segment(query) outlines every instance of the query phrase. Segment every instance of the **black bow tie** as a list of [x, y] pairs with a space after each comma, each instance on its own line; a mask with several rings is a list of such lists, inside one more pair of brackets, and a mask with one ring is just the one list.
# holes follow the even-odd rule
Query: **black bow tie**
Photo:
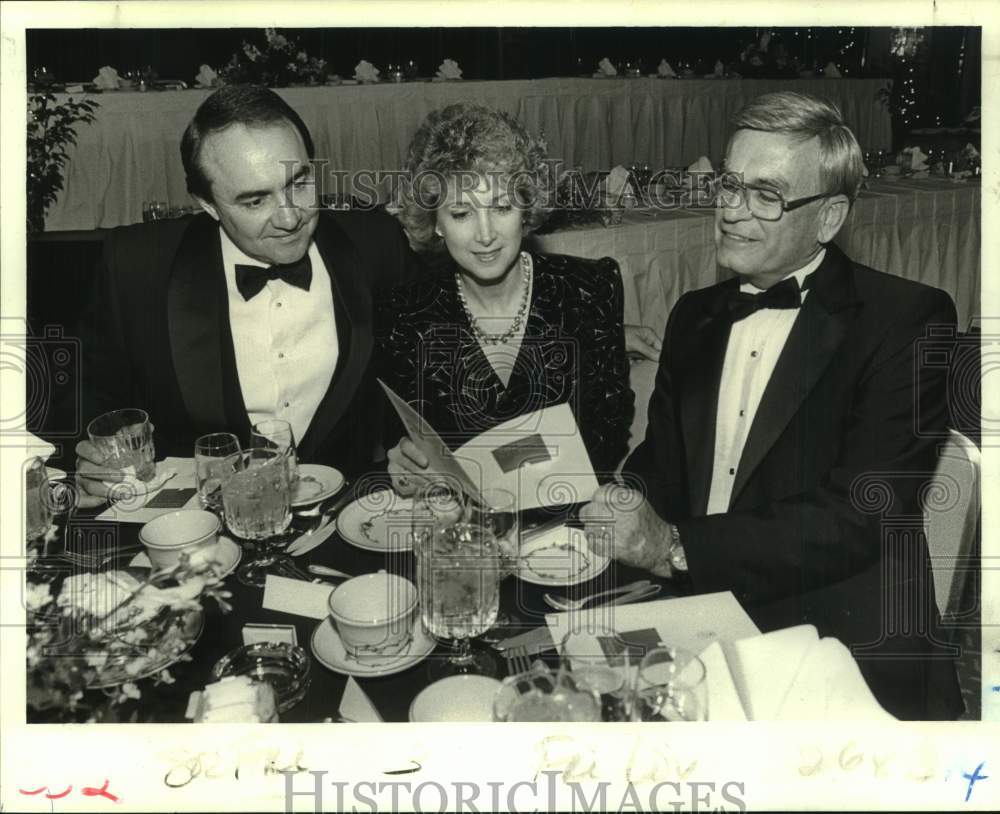
[[258, 294], [265, 287], [267, 280], [282, 279], [287, 283], [307, 291], [310, 287], [312, 275], [311, 262], [307, 252], [298, 262], [289, 264], [266, 267], [239, 264], [235, 265], [236, 273], [236, 285], [243, 298], [248, 301]]
[[[725, 305], [732, 322], [739, 321], [762, 309], [791, 309], [801, 307], [801, 291], [797, 280], [793, 277], [789, 277], [759, 294], [744, 293], [737, 289], [731, 292], [726, 301]], [[807, 287], [808, 279], [807, 277], [802, 289]]]

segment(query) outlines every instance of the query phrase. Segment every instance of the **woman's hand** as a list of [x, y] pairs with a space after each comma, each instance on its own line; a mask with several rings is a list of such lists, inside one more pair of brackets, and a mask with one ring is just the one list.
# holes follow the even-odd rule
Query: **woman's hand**
[[658, 361], [662, 345], [661, 339], [650, 326], [625, 324], [624, 328], [626, 352], [630, 358], [648, 359], [652, 361]]
[[422, 484], [428, 481], [426, 469], [430, 462], [409, 438], [405, 437], [388, 452], [388, 472], [391, 477], [393, 489], [401, 496], [409, 497], [415, 494]]
[[110, 467], [103, 463], [103, 457], [94, 444], [88, 440], [78, 442], [75, 450], [77, 457], [76, 464], [77, 508], [92, 508], [108, 502], [110, 495], [110, 489], [105, 483], [117, 483], [124, 479], [125, 473], [121, 470]]

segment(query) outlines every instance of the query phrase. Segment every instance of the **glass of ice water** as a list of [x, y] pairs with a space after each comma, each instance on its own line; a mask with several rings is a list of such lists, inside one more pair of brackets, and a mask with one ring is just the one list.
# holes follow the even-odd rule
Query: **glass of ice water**
[[222, 486], [232, 474], [243, 468], [242, 452], [238, 438], [232, 433], [221, 432], [204, 435], [196, 439], [194, 450], [198, 496], [202, 507], [221, 515], [223, 511], [222, 494]]
[[233, 534], [244, 540], [260, 541], [282, 533], [289, 527], [291, 520], [289, 464], [287, 455], [278, 449], [256, 448], [243, 453], [243, 467], [238, 471], [233, 472], [221, 487], [226, 525]]

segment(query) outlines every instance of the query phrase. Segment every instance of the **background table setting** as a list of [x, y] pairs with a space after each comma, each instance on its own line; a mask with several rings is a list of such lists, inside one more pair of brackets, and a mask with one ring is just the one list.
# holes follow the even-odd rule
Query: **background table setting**
[[[713, 720], [776, 719], [814, 714], [884, 718], [845, 648], [808, 627], [762, 635], [730, 593], [691, 596], [683, 581], [658, 580], [593, 552], [565, 506], [518, 513], [512, 494], [486, 489], [474, 500], [455, 485], [436, 481], [411, 498], [398, 497], [378, 471], [349, 484], [334, 468], [296, 462], [294, 439], [285, 421], [259, 422], [246, 445], [224, 432], [198, 438], [192, 459], [170, 458], [155, 463], [149, 420], [141, 410], [118, 410], [95, 419], [88, 431], [112, 464], [129, 474], [113, 490], [113, 505], [91, 513], [72, 509], [72, 491], [37, 460], [27, 494], [31, 543], [26, 597], [29, 612], [28, 721], [259, 722]], [[755, 664], [780, 656], [785, 669], [764, 682]]]

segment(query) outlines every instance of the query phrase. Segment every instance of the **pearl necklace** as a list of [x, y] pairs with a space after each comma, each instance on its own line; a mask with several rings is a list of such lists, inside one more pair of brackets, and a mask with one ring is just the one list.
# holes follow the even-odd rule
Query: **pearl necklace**
[[525, 252], [520, 252], [520, 261], [524, 283], [524, 290], [519, 308], [509, 328], [501, 334], [488, 334], [480, 326], [477, 318], [472, 314], [463, 291], [463, 286], [460, 274], [456, 271], [455, 275], [457, 292], [462, 308], [468, 318], [474, 334], [480, 341], [494, 345], [508, 343], [518, 331], [523, 323], [528, 309], [532, 267], [530, 256]]

